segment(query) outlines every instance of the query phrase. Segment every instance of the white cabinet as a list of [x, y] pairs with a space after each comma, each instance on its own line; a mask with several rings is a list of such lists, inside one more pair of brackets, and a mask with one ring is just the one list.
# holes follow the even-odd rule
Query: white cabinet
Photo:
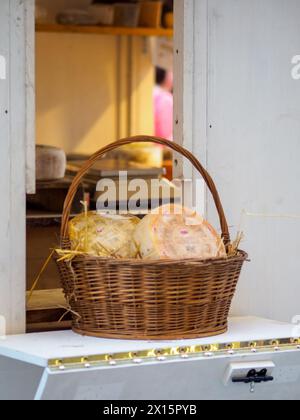
[[[75, 400], [171, 400], [248, 399], [253, 400], [268, 399], [300, 400], [300, 329], [293, 325], [256, 318], [235, 318], [230, 320], [228, 333], [215, 337], [206, 339], [165, 342], [106, 340], [80, 336], [70, 332], [47, 333], [12, 336], [0, 341], [0, 399]], [[250, 370], [255, 370], [259, 373], [265, 367], [268, 371], [268, 375], [272, 375], [273, 381], [255, 385], [255, 393], [250, 393], [250, 384], [232, 382], [232, 378], [246, 377]], [[19, 386], [20, 383], [26, 383], [26, 387]]]

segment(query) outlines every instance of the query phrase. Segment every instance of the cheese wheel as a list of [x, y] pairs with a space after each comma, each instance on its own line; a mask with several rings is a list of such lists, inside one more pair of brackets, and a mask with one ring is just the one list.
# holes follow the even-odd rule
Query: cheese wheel
[[195, 212], [186, 208], [174, 205], [160, 207], [159, 214], [150, 214], [145, 217], [136, 228], [134, 235], [134, 241], [137, 248], [142, 259], [208, 259], [225, 257], [226, 253], [223, 241], [210, 224]]
[[64, 178], [66, 169], [66, 156], [65, 152], [61, 149], [53, 147], [45, 146], [36, 146], [36, 177], [37, 181], [45, 181], [58, 180]]
[[83, 252], [95, 256], [118, 258], [135, 258], [137, 255], [137, 250], [132, 244], [132, 239], [134, 231], [139, 221], [138, 217], [130, 216], [118, 216], [103, 214], [98, 214], [94, 212], [89, 212], [86, 214], [81, 214], [70, 221], [69, 226], [69, 234], [72, 250]]

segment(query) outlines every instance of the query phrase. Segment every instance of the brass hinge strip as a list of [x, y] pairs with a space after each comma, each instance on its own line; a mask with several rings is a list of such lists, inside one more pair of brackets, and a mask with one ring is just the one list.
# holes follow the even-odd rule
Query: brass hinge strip
[[205, 345], [205, 346], [198, 345], [185, 347], [177, 347], [161, 349], [143, 350], [143, 351], [96, 355], [77, 357], [72, 358], [54, 359], [49, 360], [48, 367], [53, 372], [58, 371], [84, 369], [96, 367], [110, 367], [130, 364], [136, 365], [148, 363], [190, 359], [201, 358], [232, 356], [233, 357], [249, 353], [249, 354], [284, 351], [295, 351], [300, 350], [300, 338], [288, 338], [286, 339], [260, 340], [248, 342]]

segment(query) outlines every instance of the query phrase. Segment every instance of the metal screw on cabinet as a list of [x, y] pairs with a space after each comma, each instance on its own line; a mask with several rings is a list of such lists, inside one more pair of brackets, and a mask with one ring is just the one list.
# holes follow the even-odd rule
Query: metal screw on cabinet
[[183, 354], [185, 353], [181, 354], [181, 358], [184, 359], [188, 359], [189, 357], [189, 355], [187, 354]]

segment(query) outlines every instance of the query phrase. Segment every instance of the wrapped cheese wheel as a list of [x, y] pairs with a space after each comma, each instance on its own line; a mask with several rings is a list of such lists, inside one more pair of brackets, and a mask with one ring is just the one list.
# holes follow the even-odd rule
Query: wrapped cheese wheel
[[65, 152], [61, 149], [54, 147], [40, 145], [36, 145], [36, 177], [37, 181], [47, 181], [56, 180], [64, 178], [66, 170], [66, 156]]
[[159, 214], [150, 214], [145, 217], [136, 228], [134, 235], [134, 241], [138, 249], [141, 259], [208, 259], [225, 257], [226, 253], [224, 245], [222, 240], [211, 225], [195, 212], [186, 208], [174, 205], [168, 205], [159, 208]]
[[122, 216], [103, 214], [98, 214], [95, 212], [90, 212], [80, 215], [71, 220], [69, 224], [69, 234], [72, 250], [86, 253], [90, 255], [96, 256], [118, 258], [135, 258], [137, 255], [137, 250], [132, 244], [132, 238], [135, 229], [140, 220], [136, 217], [132, 216]]

